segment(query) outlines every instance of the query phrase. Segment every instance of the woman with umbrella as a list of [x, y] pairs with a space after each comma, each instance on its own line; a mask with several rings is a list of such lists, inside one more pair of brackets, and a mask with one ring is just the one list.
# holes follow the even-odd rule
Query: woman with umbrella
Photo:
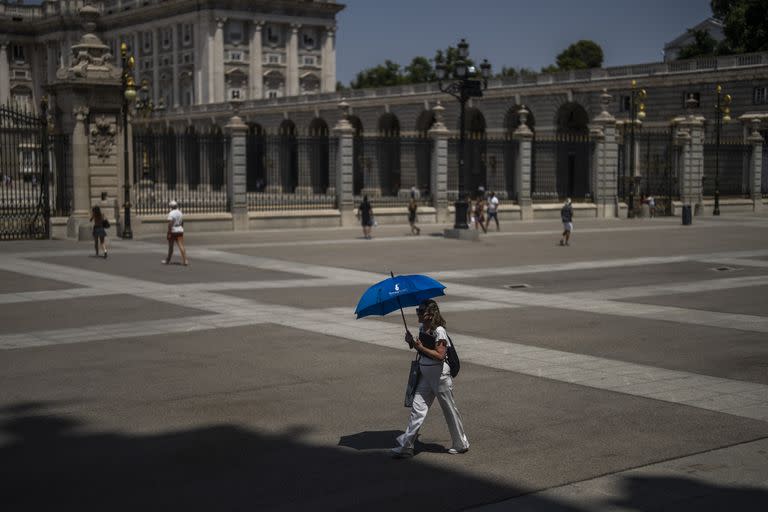
[[405, 337], [406, 343], [417, 351], [421, 375], [416, 390], [408, 425], [404, 434], [397, 437], [397, 446], [391, 450], [395, 457], [404, 458], [412, 456], [417, 435], [435, 398], [437, 398], [443, 411], [452, 439], [452, 447], [447, 451], [452, 454], [464, 453], [468, 451], [469, 445], [460, 414], [456, 406], [452, 392], [453, 386], [449, 366], [446, 360], [447, 347], [450, 342], [445, 329], [446, 323], [440, 313], [438, 305], [433, 299], [426, 299], [417, 308], [417, 314], [421, 323], [419, 336], [417, 340], [407, 331]]

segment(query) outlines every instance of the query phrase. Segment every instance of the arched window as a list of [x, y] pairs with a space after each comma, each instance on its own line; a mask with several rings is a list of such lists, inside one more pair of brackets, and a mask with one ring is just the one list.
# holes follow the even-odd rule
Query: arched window
[[263, 192], [267, 185], [267, 178], [265, 170], [266, 146], [266, 139], [264, 131], [261, 125], [254, 123], [250, 123], [246, 138], [246, 186], [247, 192]]
[[281, 124], [279, 130], [279, 143], [280, 175], [281, 183], [283, 192], [294, 193], [298, 184], [298, 175], [299, 171], [298, 160], [298, 144], [296, 126], [291, 120], [284, 120]]
[[588, 129], [589, 117], [584, 107], [574, 102], [569, 102], [560, 106], [556, 114], [557, 138], [556, 190], [559, 197], [578, 197], [582, 198], [590, 194], [590, 144], [588, 138]]
[[400, 154], [400, 124], [398, 119], [393, 113], [385, 113], [379, 120], [378, 126], [379, 132], [378, 157], [379, 177], [379, 188], [383, 196], [394, 196], [398, 193], [401, 183]]
[[310, 168], [312, 188], [314, 193], [325, 194], [329, 186], [329, 131], [327, 123], [322, 118], [316, 118], [310, 123], [309, 130], [309, 146]]

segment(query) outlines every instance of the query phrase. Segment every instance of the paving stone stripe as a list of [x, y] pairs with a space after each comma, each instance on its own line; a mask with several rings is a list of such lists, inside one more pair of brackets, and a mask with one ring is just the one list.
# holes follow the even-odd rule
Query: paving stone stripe
[[768, 276], [751, 276], [743, 277], [716, 279], [703, 281], [681, 282], [668, 284], [637, 286], [597, 290], [581, 292], [570, 292], [562, 295], [574, 300], [597, 300], [601, 299], [610, 300], [617, 300], [670, 294], [699, 293], [747, 287], [768, 285]]

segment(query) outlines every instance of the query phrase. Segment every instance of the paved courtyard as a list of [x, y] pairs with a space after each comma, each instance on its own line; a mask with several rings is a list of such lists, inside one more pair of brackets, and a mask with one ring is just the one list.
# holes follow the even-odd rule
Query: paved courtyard
[[[382, 226], [366, 241], [357, 228], [232, 233], [187, 233], [190, 267], [162, 264], [164, 239], [112, 240], [108, 260], [92, 257], [92, 244], [63, 241], [2, 243], [0, 249], [0, 506], [4, 510], [539, 510], [551, 511], [626, 510], [765, 510], [768, 491], [768, 217], [695, 218], [693, 226], [681, 227], [678, 219], [577, 221], [571, 247], [560, 247], [557, 221], [508, 223], [474, 243], [443, 239], [441, 227], [423, 226], [422, 237], [407, 236], [408, 226]], [[468, 454], [449, 456], [450, 437], [437, 403], [426, 422], [413, 460], [393, 460], [387, 453], [408, 419], [402, 400], [410, 360], [399, 315], [354, 320], [353, 310], [363, 290], [390, 272], [427, 273], [448, 286], [441, 305], [463, 363], [454, 388], [471, 444]], [[415, 330], [414, 309], [405, 312]]]

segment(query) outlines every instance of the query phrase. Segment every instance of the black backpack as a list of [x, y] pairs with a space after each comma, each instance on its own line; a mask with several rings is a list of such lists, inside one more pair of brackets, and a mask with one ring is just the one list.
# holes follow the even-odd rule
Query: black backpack
[[458, 374], [460, 370], [460, 361], [453, 342], [449, 335], [448, 338], [450, 344], [447, 348], [447, 356], [446, 358], [450, 368], [450, 374], [452, 378], [455, 378]]

